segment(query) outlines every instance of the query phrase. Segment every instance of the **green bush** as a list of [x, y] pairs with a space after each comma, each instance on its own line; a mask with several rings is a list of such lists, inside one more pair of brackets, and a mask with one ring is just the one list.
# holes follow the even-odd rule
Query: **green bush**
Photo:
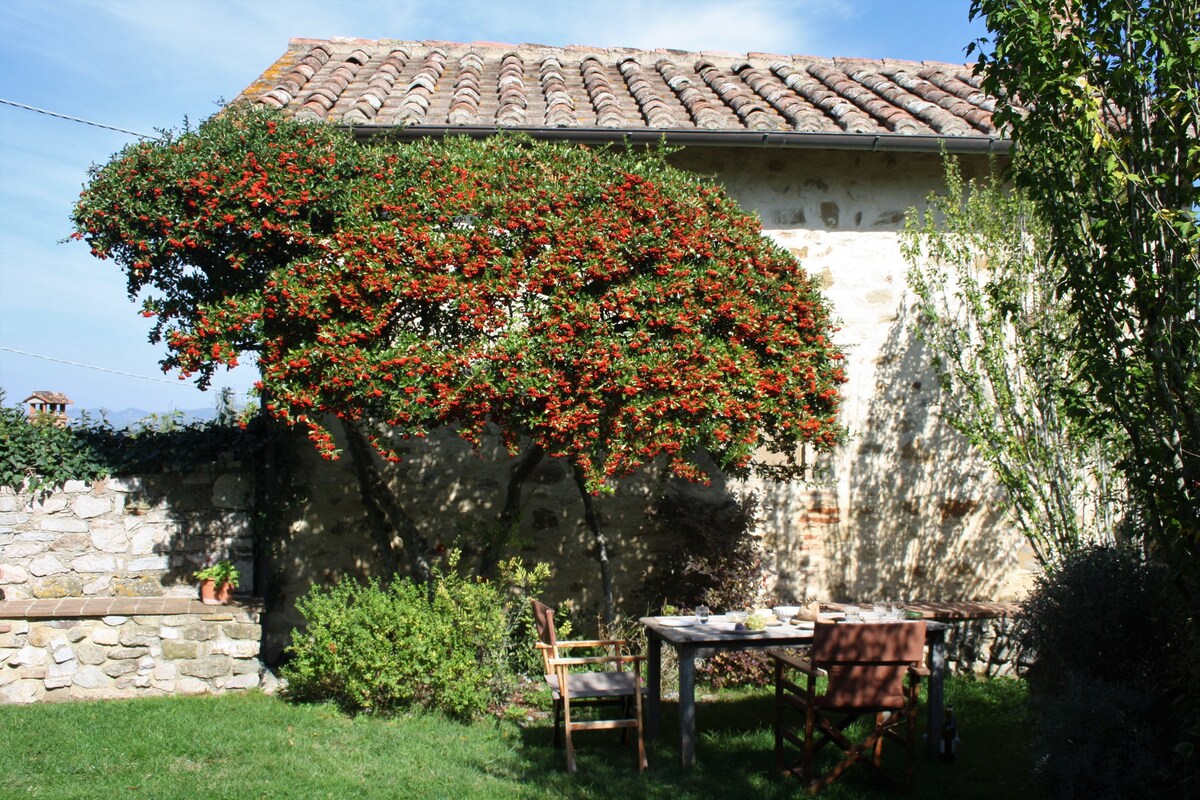
[[[762, 540], [754, 531], [756, 498], [752, 495], [730, 497], [721, 505], [702, 503], [689, 496], [668, 495], [659, 503], [655, 516], [660, 528], [680, 537], [681, 544], [661, 555], [644, 576], [641, 598], [649, 608], [656, 609], [672, 606], [681, 609], [691, 609], [703, 602], [716, 612], [756, 607], [762, 604], [764, 569]], [[770, 659], [761, 651], [719, 653], [700, 663], [696, 678], [716, 688], [765, 685], [774, 679]]]
[[282, 669], [291, 698], [307, 701], [333, 701], [349, 712], [382, 713], [409, 707], [435, 709], [457, 718], [470, 718], [485, 712], [502, 694], [506, 684], [505, 645], [505, 610], [497, 589], [486, 582], [464, 578], [454, 572], [458, 553], [451, 553], [450, 572], [437, 572], [431, 585], [398, 578], [385, 587], [376, 580], [364, 583], [348, 577], [327, 588], [314, 586], [296, 605], [306, 621], [306, 628], [292, 632], [291, 659]]
[[1176, 700], [1183, 676], [1181, 613], [1169, 589], [1167, 570], [1128, 546], [1092, 545], [1067, 554], [1039, 580], [1025, 603], [1017, 634], [1019, 644], [1033, 660], [1027, 676], [1037, 723], [1033, 744], [1039, 768], [1056, 796], [1069, 798], [1146, 797], [1172, 782], [1174, 744], [1184, 739]]

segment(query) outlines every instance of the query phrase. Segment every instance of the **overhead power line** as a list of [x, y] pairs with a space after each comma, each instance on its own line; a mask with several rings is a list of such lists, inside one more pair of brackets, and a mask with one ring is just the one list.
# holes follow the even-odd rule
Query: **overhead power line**
[[6, 99], [0, 97], [0, 103], [53, 117], [126, 134], [145, 140], [161, 140], [161, 136], [152, 136], [121, 128], [43, 109]]
[[40, 354], [32, 353], [5, 346], [0, 346], [0, 350], [6, 351], [30, 357], [114, 374], [146, 380], [165, 383], [175, 386], [186, 388], [193, 388], [191, 384], [181, 381], [176, 381], [131, 373], [52, 357]]

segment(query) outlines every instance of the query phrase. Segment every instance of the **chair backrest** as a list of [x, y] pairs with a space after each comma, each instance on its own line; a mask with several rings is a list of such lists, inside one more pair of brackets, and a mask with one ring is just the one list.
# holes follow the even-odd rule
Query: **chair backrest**
[[822, 707], [838, 709], [899, 708], [904, 706], [904, 677], [909, 666], [922, 662], [927, 626], [922, 622], [901, 623], [857, 624], [816, 624], [810, 656], [812, 663], [829, 673], [828, 688], [819, 701]]
[[544, 673], [549, 676], [553, 671], [550, 665], [550, 660], [559, 657], [554, 619], [554, 610], [536, 600], [531, 600], [535, 625], [539, 642], [546, 647], [539, 648], [543, 658], [544, 666]]

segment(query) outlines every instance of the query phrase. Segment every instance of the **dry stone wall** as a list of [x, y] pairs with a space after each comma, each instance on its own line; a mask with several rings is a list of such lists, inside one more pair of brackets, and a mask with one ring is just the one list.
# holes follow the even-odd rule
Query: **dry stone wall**
[[192, 573], [213, 559], [230, 557], [249, 575], [252, 548], [250, 512], [254, 482], [248, 470], [237, 467], [212, 472], [176, 473], [102, 480], [94, 483], [70, 481], [58, 491], [40, 497], [0, 490], [0, 599], [121, 596], [127, 597], [194, 596], [196, 589]]
[[97, 618], [0, 618], [0, 703], [21, 703], [179, 694], [207, 694], [261, 687], [264, 673], [259, 657], [261, 630], [257, 612], [237, 607], [210, 608], [195, 602], [183, 613], [160, 615], [107, 615]]

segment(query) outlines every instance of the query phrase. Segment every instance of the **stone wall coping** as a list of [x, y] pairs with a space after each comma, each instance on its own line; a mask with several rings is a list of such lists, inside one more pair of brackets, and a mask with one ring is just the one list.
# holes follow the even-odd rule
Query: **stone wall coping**
[[0, 601], [0, 619], [52, 619], [97, 618], [109, 616], [141, 616], [206, 615], [237, 612], [257, 613], [262, 611], [262, 602], [252, 598], [244, 602], [236, 602], [226, 606], [207, 605], [196, 599], [184, 597], [94, 597], [90, 598], [68, 597], [64, 598]]
[[[916, 601], [899, 603], [905, 610], [918, 611], [927, 619], [952, 622], [952, 621], [1012, 617], [1019, 616], [1020, 604], [1011, 602], [944, 601]], [[840, 611], [847, 605], [871, 606], [869, 602], [864, 601], [859, 603], [822, 603], [822, 607], [829, 610]]]

